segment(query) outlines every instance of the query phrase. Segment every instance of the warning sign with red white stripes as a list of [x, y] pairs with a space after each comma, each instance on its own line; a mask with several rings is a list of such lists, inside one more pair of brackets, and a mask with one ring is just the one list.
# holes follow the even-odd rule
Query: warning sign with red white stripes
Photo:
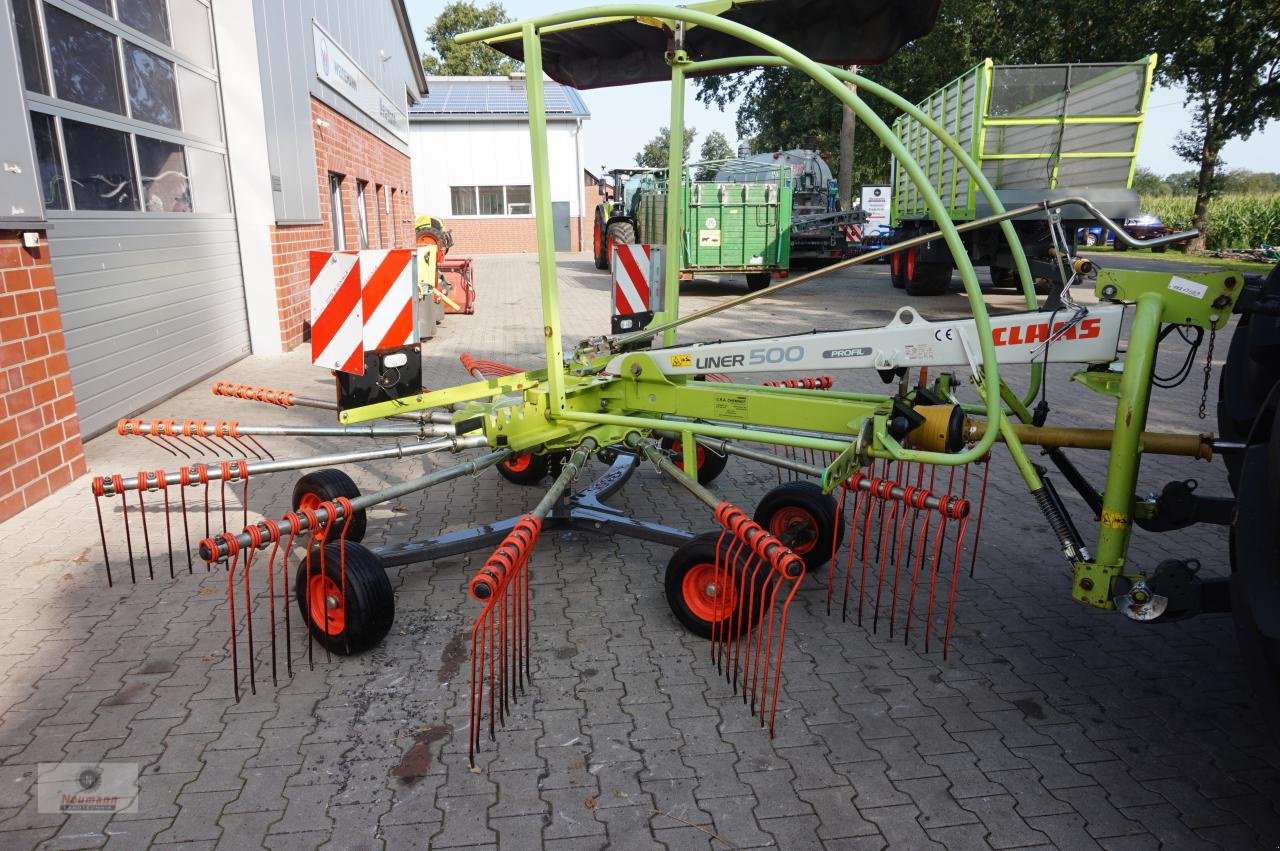
[[310, 253], [310, 313], [312, 360], [313, 364], [348, 373], [363, 374], [363, 318], [359, 262], [357, 252], [314, 252]]
[[312, 361], [315, 365], [357, 375], [364, 374], [364, 352], [410, 345], [415, 341], [412, 270], [414, 251], [409, 249], [333, 252], [310, 252], [310, 306]]
[[412, 261], [415, 253], [410, 249], [368, 250], [359, 252], [362, 290], [363, 346], [368, 351], [405, 346], [412, 343], [414, 334], [413, 310]]
[[614, 252], [612, 268], [613, 284], [614, 315], [627, 315], [649, 311], [651, 307], [651, 251], [649, 245], [613, 243]]
[[847, 224], [841, 226], [848, 241], [858, 243], [862, 241], [863, 235], [863, 227], [859, 224]]

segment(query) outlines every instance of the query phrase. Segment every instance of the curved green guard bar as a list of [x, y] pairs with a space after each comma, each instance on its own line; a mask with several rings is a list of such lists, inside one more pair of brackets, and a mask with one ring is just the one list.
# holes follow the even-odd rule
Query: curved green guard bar
[[[980, 167], [948, 131], [916, 106], [892, 90], [862, 76], [836, 66], [824, 65], [828, 72], [839, 79], [853, 84], [890, 104], [920, 122], [954, 155], [976, 184], [995, 214], [1005, 213], [1006, 209]], [[779, 57], [762, 55], [737, 57], [700, 61], [685, 67], [686, 74], [738, 70], [755, 66], [791, 67]], [[1035, 310], [1038, 305], [1031, 274], [1021, 242], [1011, 221], [1000, 221], [999, 226], [1010, 247], [1028, 309]], [[1032, 366], [1031, 383], [1023, 404], [1028, 406], [1038, 393], [1044, 366], [1035, 362]]]
[[[960, 273], [977, 331], [985, 383], [991, 387], [999, 387], [999, 375], [989, 318], [972, 264], [958, 233], [923, 171], [883, 120], [823, 65], [810, 59], [782, 42], [738, 23], [696, 10], [649, 4], [599, 6], [551, 14], [520, 22], [507, 23], [459, 35], [455, 41], [464, 44], [523, 33], [528, 34], [527, 27], [540, 28], [601, 18], [642, 17], [702, 26], [727, 34], [783, 59], [815, 80], [855, 113], [894, 155], [921, 192]], [[952, 466], [970, 463], [982, 458], [994, 443], [1005, 412], [997, 392], [985, 393], [987, 419], [991, 424], [977, 444], [957, 454], [902, 449], [890, 443], [884, 447], [894, 459]]]

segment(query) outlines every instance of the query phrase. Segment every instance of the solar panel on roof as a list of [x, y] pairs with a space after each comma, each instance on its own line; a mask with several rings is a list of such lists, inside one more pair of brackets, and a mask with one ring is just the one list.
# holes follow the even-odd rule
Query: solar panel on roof
[[[492, 80], [432, 80], [429, 95], [409, 110], [414, 114], [454, 115], [463, 114], [488, 115], [528, 115], [528, 105], [523, 81], [496, 78]], [[587, 115], [587, 110], [576, 92], [559, 84], [548, 82], [544, 96], [547, 114]]]

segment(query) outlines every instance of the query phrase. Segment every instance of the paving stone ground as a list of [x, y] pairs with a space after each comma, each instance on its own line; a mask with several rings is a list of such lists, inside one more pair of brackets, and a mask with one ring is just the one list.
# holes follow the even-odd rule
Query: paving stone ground
[[[471, 772], [467, 763], [466, 637], [477, 608], [464, 589], [484, 552], [389, 570], [396, 592], [396, 622], [382, 646], [358, 658], [307, 660], [299, 619], [292, 619], [293, 676], [272, 687], [260, 624], [258, 693], [232, 697], [224, 575], [178, 560], [176, 579], [156, 547], [156, 581], [122, 582], [119, 504], [104, 505], [117, 584], [106, 586], [88, 477], [0, 528], [0, 848], [643, 848], [1274, 848], [1280, 841], [1280, 754], [1263, 736], [1226, 615], [1151, 628], [1072, 603], [1067, 568], [1007, 457], [997, 451], [975, 577], [959, 581], [950, 657], [827, 615], [824, 582], [807, 580], [791, 613], [776, 738], [760, 730], [708, 662], [706, 644], [680, 630], [665, 601], [661, 578], [670, 550], [624, 538], [548, 532], [533, 556], [533, 686]], [[478, 258], [479, 314], [450, 317], [426, 349], [428, 386], [460, 383], [459, 351], [520, 364], [538, 363], [541, 331], [533, 256]], [[901, 300], [881, 266], [830, 277], [690, 330], [688, 340], [883, 324]], [[527, 511], [536, 496], [489, 473], [373, 509], [366, 542], [376, 547]], [[142, 770], [138, 814], [53, 816], [36, 811], [36, 765], [61, 761], [131, 762]], [[326, 424], [331, 414], [213, 398], [205, 381], [140, 416]], [[608, 282], [583, 255], [560, 257], [564, 325], [570, 341], [607, 328]], [[636, 516], [709, 531], [714, 522], [684, 491], [645, 467], [612, 502]], [[1135, 532], [1132, 558], [1148, 568], [1167, 556], [1199, 559], [1208, 575], [1228, 571], [1226, 530], [1202, 526], [1164, 535]], [[331, 381], [299, 351], [279, 358], [252, 357], [219, 373], [220, 378], [327, 397]], [[148, 443], [109, 435], [88, 442], [89, 467], [96, 475], [178, 465]], [[1068, 379], [1066, 367], [1051, 370], [1051, 422], [1106, 427], [1108, 406]], [[1150, 428], [1213, 430], [1196, 416], [1202, 385], [1198, 368], [1179, 390], [1156, 392]], [[1148, 458], [1139, 484], [1152, 492], [1171, 479], [1197, 478], [1204, 493], [1227, 493], [1222, 464]], [[771, 468], [735, 460], [715, 486], [749, 511], [776, 480]], [[366, 492], [450, 462], [445, 459], [371, 463], [351, 471]], [[286, 511], [293, 473], [252, 481], [250, 517]], [[741, 281], [689, 284], [686, 310], [741, 291]], [[269, 448], [286, 457], [345, 447], [331, 440], [278, 439]], [[929, 317], [957, 315], [965, 304], [956, 294], [916, 303]], [[1107, 454], [1074, 453], [1090, 480], [1101, 483]], [[1064, 488], [1064, 498], [1090, 540], [1096, 528], [1083, 503]], [[875, 374], [837, 376], [842, 389], [877, 389]], [[1173, 345], [1160, 362], [1166, 373], [1181, 360]], [[1228, 347], [1223, 333], [1214, 351], [1219, 367]], [[1015, 298], [999, 294], [992, 307], [1008, 310]]]

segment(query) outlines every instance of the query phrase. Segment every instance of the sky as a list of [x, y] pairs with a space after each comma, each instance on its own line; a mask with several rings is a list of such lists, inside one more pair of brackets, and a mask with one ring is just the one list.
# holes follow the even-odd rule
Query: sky
[[[632, 86], [589, 90], [580, 92], [591, 113], [585, 132], [585, 166], [591, 169], [634, 166], [634, 156], [669, 120], [669, 86], [666, 82]], [[1177, 157], [1171, 146], [1178, 131], [1191, 125], [1191, 113], [1183, 107], [1184, 94], [1180, 89], [1153, 88], [1140, 144], [1138, 164], [1161, 175], [1190, 170], [1197, 167]], [[1242, 168], [1254, 171], [1280, 171], [1275, 152], [1280, 149], [1280, 122], [1273, 122], [1247, 140], [1234, 140], [1226, 145], [1222, 156], [1227, 168]], [[737, 150], [736, 106], [730, 105], [724, 112], [694, 101], [695, 85], [689, 84], [686, 96], [686, 126], [698, 130], [692, 150], [694, 157], [710, 130], [720, 130]], [[574, 7], [575, 0], [501, 0], [511, 19], [525, 18]], [[427, 48], [426, 29], [444, 5], [443, 0], [405, 0], [420, 48]], [[588, 0], [579, 0], [581, 5], [590, 5]]]

